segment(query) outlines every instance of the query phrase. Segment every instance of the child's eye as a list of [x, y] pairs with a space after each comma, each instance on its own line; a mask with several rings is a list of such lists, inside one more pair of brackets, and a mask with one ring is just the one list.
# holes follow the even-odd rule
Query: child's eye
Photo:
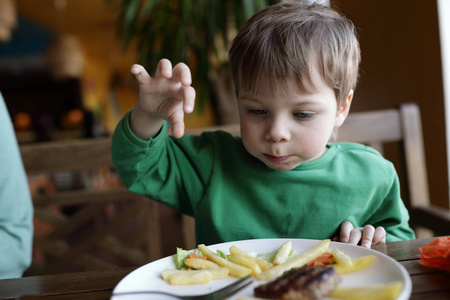
[[265, 110], [259, 109], [249, 109], [248, 112], [249, 114], [258, 116], [265, 115], [267, 112]]
[[315, 117], [315, 114], [314, 113], [304, 112], [296, 112], [298, 113], [294, 113], [294, 116], [299, 119], [304, 120], [311, 119]]

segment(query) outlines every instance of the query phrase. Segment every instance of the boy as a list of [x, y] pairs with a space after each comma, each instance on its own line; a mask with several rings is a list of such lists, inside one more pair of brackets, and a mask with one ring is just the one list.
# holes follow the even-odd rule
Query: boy
[[[230, 51], [230, 62], [235, 83], [241, 128], [241, 137], [234, 137], [224, 132], [209, 132], [199, 136], [184, 135], [183, 115], [193, 111], [195, 92], [191, 86], [191, 75], [188, 67], [181, 62], [173, 68], [169, 60], [163, 59], [158, 64], [155, 75], [152, 79], [142, 66], [135, 65], [130, 69], [140, 83], [140, 98], [134, 109], [125, 116], [118, 125], [113, 137], [112, 155], [115, 167], [127, 187], [132, 191], [157, 200], [181, 212], [195, 217], [197, 243], [211, 244], [235, 240], [258, 238], [300, 238], [323, 239], [328, 238], [368, 247], [379, 242], [413, 239], [415, 235], [408, 225], [409, 216], [400, 198], [398, 180], [394, 167], [374, 150], [362, 145], [346, 143], [328, 143], [334, 130], [342, 125], [349, 111], [357, 78], [360, 55], [354, 27], [351, 22], [328, 7], [294, 2], [285, 2], [264, 9], [249, 20], [239, 32]], [[165, 136], [169, 121], [174, 136]]]

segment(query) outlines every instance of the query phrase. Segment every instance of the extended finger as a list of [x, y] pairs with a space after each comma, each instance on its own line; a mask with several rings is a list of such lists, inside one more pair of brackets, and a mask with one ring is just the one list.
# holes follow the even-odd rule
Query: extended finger
[[186, 64], [182, 63], [178, 63], [174, 68], [173, 70], [173, 74], [174, 78], [179, 79], [183, 86], [190, 86], [192, 82], [191, 73], [189, 68]]
[[155, 75], [156, 78], [163, 77], [167, 79], [170, 79], [172, 76], [172, 63], [167, 59], [161, 59], [158, 64]]
[[377, 244], [379, 242], [385, 243], [386, 241], [386, 232], [384, 228], [380, 226], [375, 229], [375, 231], [372, 244]]
[[193, 111], [195, 103], [195, 98], [196, 94], [195, 90], [192, 86], [188, 86], [183, 88], [183, 97], [184, 101], [183, 102], [183, 106], [184, 112], [189, 113], [190, 113]]
[[374, 227], [370, 225], [365, 225], [367, 226], [364, 226], [362, 234], [361, 245], [363, 247], [370, 248], [372, 244], [373, 237], [374, 235], [375, 229]]
[[181, 106], [177, 109], [175, 109], [173, 113], [169, 116], [168, 120], [171, 124], [172, 135], [176, 138], [181, 138], [184, 134], [185, 127], [184, 122], [184, 114], [183, 109]]
[[137, 64], [133, 64], [130, 70], [131, 73], [135, 76], [139, 83], [143, 83], [149, 79], [150, 79], [150, 76], [146, 70], [142, 65]]
[[353, 226], [350, 222], [346, 221], [341, 224], [340, 232], [340, 236], [339, 238], [340, 242], [347, 243], [349, 240], [351, 229], [352, 231], [354, 227]]

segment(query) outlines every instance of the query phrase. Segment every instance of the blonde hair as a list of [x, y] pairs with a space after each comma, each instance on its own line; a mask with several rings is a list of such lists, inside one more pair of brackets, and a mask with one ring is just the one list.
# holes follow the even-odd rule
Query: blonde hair
[[236, 90], [241, 89], [257, 93], [262, 84], [268, 84], [265, 79], [269, 79], [270, 89], [274, 90], [281, 85], [286, 86], [286, 78], [296, 78], [299, 83], [299, 89], [308, 92], [314, 91], [314, 84], [311, 79], [311, 70], [316, 64], [325, 82], [334, 90], [339, 105], [347, 97], [351, 89], [356, 87], [360, 57], [360, 50], [354, 26], [352, 22], [331, 8], [318, 4], [308, 4], [296, 1], [289, 1], [270, 6], [260, 11], [245, 23], [234, 40], [229, 55], [230, 63]]

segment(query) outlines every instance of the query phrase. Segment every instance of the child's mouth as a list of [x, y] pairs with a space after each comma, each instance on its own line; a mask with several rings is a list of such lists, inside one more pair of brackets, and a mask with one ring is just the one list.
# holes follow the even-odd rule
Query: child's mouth
[[289, 158], [289, 156], [274, 156], [266, 154], [264, 154], [265, 159], [273, 163], [281, 163], [286, 162]]

